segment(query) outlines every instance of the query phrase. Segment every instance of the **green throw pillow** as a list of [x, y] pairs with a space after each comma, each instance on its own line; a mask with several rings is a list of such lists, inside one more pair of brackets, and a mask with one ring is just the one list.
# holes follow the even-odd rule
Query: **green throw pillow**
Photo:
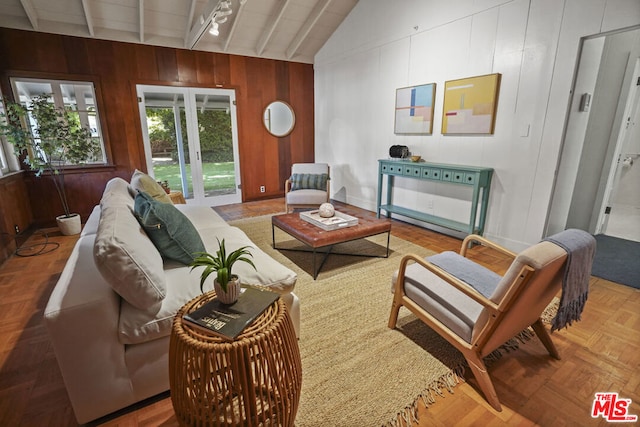
[[139, 192], [135, 198], [134, 208], [136, 217], [163, 258], [177, 261], [187, 265], [191, 263], [195, 257], [194, 253], [207, 251], [195, 227], [185, 215], [172, 204], [161, 203], [145, 192]]
[[327, 184], [328, 174], [301, 174], [293, 173], [290, 179], [292, 186], [291, 190], [293, 191], [303, 189], [308, 189], [327, 190]]

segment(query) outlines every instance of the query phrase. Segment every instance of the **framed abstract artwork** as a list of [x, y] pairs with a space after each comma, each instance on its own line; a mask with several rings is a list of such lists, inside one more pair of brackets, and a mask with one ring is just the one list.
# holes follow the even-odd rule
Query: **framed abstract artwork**
[[501, 75], [498, 73], [493, 74], [455, 80], [445, 82], [442, 124], [442, 134], [493, 134]]
[[408, 87], [396, 89], [395, 124], [394, 133], [399, 134], [431, 134], [433, 125], [433, 109], [436, 87], [435, 83]]

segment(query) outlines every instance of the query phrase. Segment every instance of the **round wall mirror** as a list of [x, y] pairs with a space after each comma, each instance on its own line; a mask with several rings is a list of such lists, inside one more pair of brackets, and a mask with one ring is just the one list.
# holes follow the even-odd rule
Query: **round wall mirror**
[[263, 118], [263, 122], [266, 129], [273, 135], [277, 137], [282, 137], [287, 135], [292, 131], [295, 124], [295, 115], [290, 105], [282, 101], [274, 101], [268, 105], [264, 111]]

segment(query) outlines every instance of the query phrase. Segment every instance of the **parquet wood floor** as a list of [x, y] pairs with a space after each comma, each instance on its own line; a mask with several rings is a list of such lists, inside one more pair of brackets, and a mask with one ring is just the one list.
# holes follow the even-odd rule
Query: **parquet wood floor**
[[[593, 277], [589, 298], [582, 321], [551, 335], [561, 355], [561, 360], [550, 359], [540, 342], [535, 339], [505, 356], [489, 368], [504, 409], [499, 414], [486, 403], [475, 387], [473, 379], [456, 387], [453, 394], [447, 393], [428, 409], [420, 405], [420, 426], [587, 426], [608, 424], [603, 418], [591, 419], [590, 412], [595, 392], [618, 392], [620, 396], [632, 400], [630, 413], [640, 416], [640, 291]], [[47, 230], [50, 241], [59, 243], [60, 247], [53, 252], [33, 257], [13, 256], [0, 267], [0, 426], [72, 426], [76, 424], [57, 364], [41, 318], [48, 298], [78, 237], [62, 236], [54, 230]], [[96, 421], [93, 426], [177, 426], [168, 392]], [[394, 235], [437, 251], [459, 249], [460, 240], [395, 220], [391, 229]], [[215, 208], [226, 220], [281, 212], [284, 208], [283, 199], [277, 199]], [[485, 248], [473, 248], [473, 259], [500, 271], [506, 269], [508, 262]], [[43, 235], [37, 232], [26, 244], [43, 242]], [[389, 380], [393, 382], [393, 373], [389, 373]]]

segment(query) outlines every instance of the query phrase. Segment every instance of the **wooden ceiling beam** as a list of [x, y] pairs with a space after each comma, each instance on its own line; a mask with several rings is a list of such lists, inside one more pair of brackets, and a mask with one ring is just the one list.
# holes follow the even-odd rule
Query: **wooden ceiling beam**
[[247, 0], [240, 0], [239, 5], [236, 12], [234, 12], [233, 17], [233, 21], [231, 27], [227, 36], [223, 44], [223, 50], [225, 53], [228, 49], [232, 39], [238, 27], [239, 20], [244, 11], [244, 7]]
[[186, 47], [189, 49], [193, 49], [198, 42], [202, 36], [204, 32], [206, 32], [212, 21], [216, 8], [221, 0], [210, 0], [208, 4], [206, 5], [202, 15], [197, 18], [191, 29], [189, 33], [188, 40]]
[[185, 27], [184, 44], [185, 48], [189, 48], [189, 37], [193, 23], [193, 21], [195, 13], [195, 9], [197, 0], [191, 0], [191, 2], [188, 15], [187, 17], [187, 21]]
[[144, 1], [146, 0], [139, 0], [139, 39], [141, 43], [144, 43], [145, 33], [144, 25], [145, 17], [145, 12]]
[[297, 52], [301, 45], [307, 37], [320, 18], [324, 13], [331, 2], [331, 0], [319, 0], [305, 22], [300, 29], [286, 50], [285, 55], [287, 59], [291, 59]]
[[89, 0], [82, 0], [82, 6], [89, 33], [93, 38], [95, 35], [94, 27], [93, 23], [93, 19], [89, 6]]
[[35, 9], [31, 0], [19, 0], [34, 30], [38, 30], [39, 25], [38, 21], [38, 17]]
[[282, 0], [280, 4], [280, 8], [269, 24], [267, 26], [260, 39], [256, 48], [257, 55], [262, 55], [267, 44], [271, 38], [275, 29], [278, 25], [283, 16], [287, 6], [290, 4], [291, 0]]

